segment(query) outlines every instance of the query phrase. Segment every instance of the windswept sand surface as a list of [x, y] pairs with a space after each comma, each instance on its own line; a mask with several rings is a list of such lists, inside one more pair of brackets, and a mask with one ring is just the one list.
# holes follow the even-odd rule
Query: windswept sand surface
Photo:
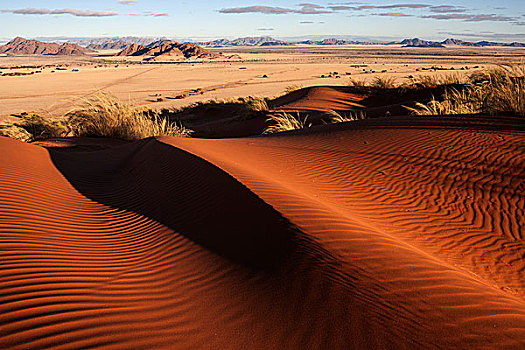
[[170, 138], [149, 139], [98, 150], [45, 148], [0, 137], [0, 188], [0, 348], [103, 348], [320, 349], [413, 349], [418, 348], [523, 349], [525, 334], [525, 247], [523, 238], [525, 223], [525, 127], [522, 120], [481, 118], [389, 118], [318, 127], [306, 132], [264, 137], [213, 140]]

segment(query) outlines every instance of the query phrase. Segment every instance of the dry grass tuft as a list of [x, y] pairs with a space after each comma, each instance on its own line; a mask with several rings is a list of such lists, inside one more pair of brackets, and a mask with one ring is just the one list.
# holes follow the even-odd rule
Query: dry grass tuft
[[27, 142], [34, 141], [34, 140], [52, 138], [65, 137], [70, 135], [70, 129], [67, 124], [61, 121], [51, 121], [36, 115], [29, 116], [25, 115], [21, 117], [21, 121], [10, 125], [0, 126], [0, 136], [5, 136]]
[[329, 122], [331, 124], [341, 123], [346, 122], [355, 121], [359, 120], [366, 119], [366, 113], [362, 111], [351, 111], [347, 114], [341, 114], [333, 110], [328, 109], [324, 112], [330, 117]]
[[502, 66], [487, 70], [476, 76], [471, 76], [472, 84], [482, 90], [483, 94], [483, 101], [482, 112], [494, 115], [501, 113], [509, 113], [521, 116], [525, 116], [525, 64], [514, 65]]
[[265, 98], [257, 97], [251, 97], [251, 96], [244, 100], [244, 103], [246, 107], [246, 109], [250, 111], [259, 113], [260, 112], [267, 112], [269, 109], [267, 102]]
[[283, 94], [281, 95], [285, 95], [295, 91], [299, 90], [303, 88], [303, 85], [297, 84], [295, 85], [291, 85], [286, 87]]
[[521, 65], [503, 66], [486, 70], [469, 77], [469, 83], [459, 90], [454, 88], [445, 91], [441, 101], [434, 98], [427, 104], [416, 103], [415, 108], [405, 107], [415, 115], [436, 115], [459, 114], [475, 114], [484, 113], [492, 115], [505, 114], [511, 114], [521, 116], [525, 116], [525, 67], [522, 63]]
[[372, 82], [371, 86], [378, 89], [392, 89], [396, 87], [396, 78], [395, 78], [391, 76], [386, 76], [382, 77], [375, 77]]
[[162, 113], [170, 119], [185, 120], [190, 122], [196, 118], [208, 113], [211, 115], [221, 109], [226, 110], [233, 114], [230, 116], [243, 120], [250, 119], [262, 115], [266, 115], [269, 111], [268, 98], [249, 96], [247, 97], [238, 97], [223, 99], [211, 99], [209, 100], [196, 102], [179, 108], [169, 110], [165, 109]]
[[458, 85], [466, 84], [470, 81], [467, 76], [456, 73], [450, 73], [452, 74], [434, 75], [421, 75], [411, 78], [410, 78], [409, 82], [404, 85], [407, 88], [435, 88], [439, 86]]
[[269, 110], [266, 98], [254, 97], [251, 96], [247, 98], [239, 98], [238, 100], [242, 107], [237, 117], [242, 120], [245, 120], [253, 118], [262, 114], [266, 114]]
[[43, 139], [63, 137], [70, 135], [70, 129], [67, 123], [60, 121], [51, 121], [36, 115], [23, 117], [21, 123], [17, 123], [17, 125], [23, 128], [32, 135], [32, 139], [36, 140], [39, 139]]
[[468, 87], [460, 91], [455, 89], [451, 89], [451, 92], [447, 91], [444, 93], [442, 102], [434, 98], [426, 104], [418, 103], [417, 102], [414, 108], [409, 107], [405, 107], [415, 115], [444, 115], [467, 114], [475, 114], [481, 112], [481, 97], [479, 94], [480, 91], [470, 87]]
[[143, 107], [135, 107], [122, 102], [112, 95], [106, 94], [99, 94], [84, 100], [82, 105], [73, 109], [67, 113], [68, 123], [74, 136], [84, 136], [107, 137], [116, 138], [129, 141], [142, 139], [153, 136], [172, 136], [189, 137], [192, 131], [176, 123], [169, 122], [168, 119], [159, 117], [156, 113]]
[[300, 115], [294, 116], [292, 114], [283, 112], [283, 113], [271, 114], [267, 120], [267, 122], [273, 123], [263, 131], [263, 134], [269, 134], [282, 132], [287, 131], [307, 128], [313, 126], [309, 123], [307, 123], [308, 115], [303, 119], [301, 119]]
[[21, 141], [26, 142], [30, 142], [33, 138], [33, 136], [23, 128], [19, 126], [11, 124], [12, 125], [0, 125], [0, 136], [2, 136], [12, 138]]
[[364, 88], [368, 87], [368, 84], [366, 80], [364, 79], [359, 80], [352, 77], [349, 77], [347, 85], [349, 86], [357, 88]]

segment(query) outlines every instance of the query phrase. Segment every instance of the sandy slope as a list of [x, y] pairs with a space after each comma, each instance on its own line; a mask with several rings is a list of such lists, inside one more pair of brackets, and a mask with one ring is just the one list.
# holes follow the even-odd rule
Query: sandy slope
[[390, 118], [319, 127], [308, 132], [239, 139], [207, 140], [171, 138], [150, 139], [92, 152], [43, 148], [0, 138], [3, 160], [0, 164], [0, 348], [217, 348], [312, 348], [384, 348], [391, 349], [414, 348], [522, 348], [525, 337], [525, 296], [523, 228], [525, 224], [525, 128], [522, 122], [514, 120]]

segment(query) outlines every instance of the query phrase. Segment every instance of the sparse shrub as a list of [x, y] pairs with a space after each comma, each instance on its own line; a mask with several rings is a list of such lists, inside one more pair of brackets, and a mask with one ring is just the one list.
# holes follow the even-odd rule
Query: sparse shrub
[[137, 140], [153, 136], [176, 136], [187, 137], [191, 135], [192, 131], [176, 123], [169, 122], [168, 119], [159, 117], [157, 113], [143, 107], [135, 107], [122, 102], [112, 95], [106, 94], [100, 94], [84, 100], [82, 105], [73, 109], [66, 114], [71, 129], [74, 136], [85, 136], [108, 137], [117, 138], [125, 140]]
[[271, 114], [267, 120], [267, 122], [273, 123], [263, 131], [263, 134], [269, 134], [287, 131], [301, 129], [311, 127], [311, 124], [307, 122], [308, 116], [302, 119], [301, 119], [300, 115], [294, 116], [290, 113], [282, 112], [283, 113]]

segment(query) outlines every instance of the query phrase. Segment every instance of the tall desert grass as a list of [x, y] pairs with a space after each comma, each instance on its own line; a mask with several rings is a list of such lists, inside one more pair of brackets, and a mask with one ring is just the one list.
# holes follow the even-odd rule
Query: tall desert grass
[[472, 114], [479, 114], [481, 113], [493, 115], [504, 114], [510, 114], [520, 116], [525, 116], [525, 65], [519, 64], [520, 65], [501, 66], [483, 71], [470, 76], [469, 81], [463, 88], [459, 89], [454, 88], [446, 90], [441, 100], [433, 99], [426, 104], [418, 103], [413, 107], [405, 107], [413, 113], [411, 114], [420, 115]]
[[183, 126], [160, 117], [154, 112], [144, 107], [135, 107], [121, 101], [114, 96], [109, 94], [99, 94], [92, 97], [85, 99], [81, 105], [69, 111], [66, 115], [69, 127], [74, 136], [91, 136], [116, 138], [131, 141], [153, 136], [172, 136], [189, 137], [192, 131]]
[[415, 115], [444, 115], [467, 114], [475, 114], [480, 112], [482, 107], [482, 95], [480, 89], [469, 86], [462, 90], [458, 90], [453, 88], [449, 91], [445, 91], [442, 101], [433, 98], [426, 104], [416, 103], [415, 107], [405, 107]]
[[491, 114], [510, 113], [521, 116], [525, 116], [525, 63], [515, 65], [500, 66], [496, 68], [490, 69], [482, 73], [471, 77], [472, 84], [481, 88], [483, 92], [483, 101], [482, 112]]

